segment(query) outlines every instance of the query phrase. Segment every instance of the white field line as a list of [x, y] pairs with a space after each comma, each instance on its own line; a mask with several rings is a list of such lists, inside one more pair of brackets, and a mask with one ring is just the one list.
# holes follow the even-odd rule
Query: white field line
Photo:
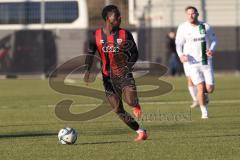
[[[140, 100], [140, 104], [143, 105], [155, 105], [153, 104], [160, 105], [176, 105], [180, 104], [184, 105], [188, 105], [192, 103], [191, 101], [177, 101], [161, 102], [141, 102]], [[210, 104], [233, 104], [240, 103], [240, 99], [235, 99], [237, 100], [214, 100], [210, 101]], [[85, 103], [83, 104], [74, 104], [71, 106], [78, 107], [94, 107], [99, 105], [101, 103], [88, 103], [90, 104]], [[56, 104], [51, 104], [47, 105], [40, 105], [41, 108], [45, 108], [47, 107], [52, 108], [56, 106]], [[11, 107], [9, 106], [3, 105], [5, 106], [0, 106], [0, 109], [6, 109]]]
[[[150, 105], [148, 104], [153, 105], [155, 104], [160, 105], [173, 105], [184, 104], [182, 105], [186, 104], [187, 105], [193, 103], [190, 101], [171, 101], [169, 102], [140, 102], [141, 105]], [[240, 100], [214, 100], [210, 101], [210, 104], [231, 104], [240, 103]], [[90, 103], [88, 104], [74, 104], [71, 106], [79, 107], [77, 106], [82, 107], [93, 107], [98, 105], [101, 103], [96, 104], [98, 103]], [[51, 108], [51, 107], [55, 107], [55, 105], [47, 105], [47, 106]], [[41, 107], [46, 107], [46, 105], [44, 106]]]

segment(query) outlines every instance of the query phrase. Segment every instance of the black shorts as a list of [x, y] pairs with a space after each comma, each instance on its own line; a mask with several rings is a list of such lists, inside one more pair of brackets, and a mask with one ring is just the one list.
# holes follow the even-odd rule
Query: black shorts
[[111, 96], [113, 94], [118, 94], [120, 97], [122, 93], [122, 89], [127, 86], [134, 86], [132, 87], [136, 88], [135, 81], [133, 77], [132, 73], [128, 73], [128, 74], [122, 77], [116, 77], [112, 78], [108, 77], [103, 77], [103, 83], [105, 90], [106, 97], [107, 96]]

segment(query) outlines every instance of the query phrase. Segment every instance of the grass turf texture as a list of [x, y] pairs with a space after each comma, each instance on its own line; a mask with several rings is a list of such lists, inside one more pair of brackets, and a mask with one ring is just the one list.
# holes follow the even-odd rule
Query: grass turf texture
[[[47, 80], [0, 80], [0, 160], [24, 160], [28, 159], [61, 160], [77, 160], [107, 159], [122, 160], [133, 159], [144, 160], [148, 159], [179, 160], [188, 160], [192, 159], [197, 160], [239, 160], [240, 154], [240, 77], [230, 76], [216, 76], [216, 89], [214, 94], [210, 96], [210, 104], [209, 108], [210, 118], [207, 120], [200, 120], [200, 109], [197, 108], [190, 111], [189, 106], [191, 104], [190, 97], [187, 90], [185, 77], [172, 78], [166, 77], [161, 78], [175, 86], [173, 91], [165, 95], [149, 98], [140, 98], [145, 115], [143, 117], [143, 125], [149, 132], [149, 140], [143, 142], [137, 143], [132, 140], [136, 137], [136, 133], [132, 131], [120, 121], [114, 113], [109, 113], [99, 118], [86, 122], [64, 122], [56, 117], [54, 111], [54, 105], [61, 100], [70, 98], [75, 101], [74, 106], [70, 109], [75, 113], [87, 111], [95, 107], [91, 106], [79, 106], [80, 104], [93, 103], [99, 103], [100, 100], [78, 96], [63, 95], [52, 90], [49, 86]], [[78, 139], [76, 145], [61, 145], [57, 144], [57, 132], [66, 125], [77, 129], [78, 133]], [[102, 83], [99, 79], [93, 86], [102, 89]], [[188, 118], [181, 118], [182, 115], [187, 115]], [[125, 105], [125, 108], [130, 111], [129, 107]], [[140, 90], [145, 88], [141, 86]], [[81, 85], [81, 81], [77, 84]]]

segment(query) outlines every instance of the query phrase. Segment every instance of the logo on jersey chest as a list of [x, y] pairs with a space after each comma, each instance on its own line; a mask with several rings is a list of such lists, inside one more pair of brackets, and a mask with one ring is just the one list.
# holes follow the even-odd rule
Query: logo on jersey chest
[[106, 53], [109, 52], [118, 53], [120, 50], [120, 45], [122, 44], [123, 40], [119, 38], [115, 41], [117, 41], [117, 43], [111, 42], [107, 42], [102, 39], [100, 41], [101, 44], [103, 44], [102, 51]]
[[206, 30], [202, 28], [201, 27], [200, 32], [201, 36], [202, 34], [206, 34]]
[[102, 46], [102, 50], [104, 53], [113, 52], [114, 53], [118, 53], [120, 51], [120, 47], [116, 46], [104, 46], [103, 48]]
[[193, 41], [196, 42], [201, 41], [202, 42], [206, 41], [205, 38], [206, 37], [199, 37], [197, 38], [193, 38]]
[[[120, 45], [121, 44], [123, 40], [119, 38], [117, 40], [117, 44]], [[102, 38], [100, 41], [101, 44], [104, 44], [105, 42]]]
[[117, 39], [118, 46], [119, 45], [121, 44], [123, 40], [121, 39]]

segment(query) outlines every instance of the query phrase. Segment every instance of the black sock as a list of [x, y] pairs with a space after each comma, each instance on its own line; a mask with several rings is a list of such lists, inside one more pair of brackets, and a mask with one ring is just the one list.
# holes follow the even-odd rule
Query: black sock
[[136, 131], [139, 129], [139, 125], [135, 120], [129, 113], [124, 110], [125, 111], [123, 111], [119, 113], [117, 113], [120, 118], [127, 126]]

